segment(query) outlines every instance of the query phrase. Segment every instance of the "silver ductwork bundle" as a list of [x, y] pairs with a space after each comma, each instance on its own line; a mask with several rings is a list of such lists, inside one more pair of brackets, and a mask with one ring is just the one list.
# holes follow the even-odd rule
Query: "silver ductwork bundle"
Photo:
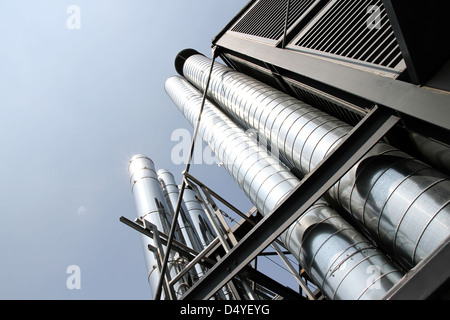
[[[399, 263], [408, 269], [414, 266], [431, 253], [450, 236], [450, 182], [448, 176], [413, 158], [401, 151], [387, 144], [380, 142], [371, 149], [368, 154], [329, 191], [329, 195], [353, 217], [370, 235], [379, 244]], [[272, 149], [276, 149], [287, 166], [296, 168], [306, 175], [324, 159], [352, 129], [349, 125], [292, 97], [254, 79], [220, 64], [215, 63], [207, 96], [216, 103], [243, 128], [254, 130], [268, 141]], [[210, 59], [190, 49], [180, 53], [176, 61], [176, 70], [199, 89], [204, 90], [210, 64]]]
[[[186, 195], [184, 195], [180, 210], [180, 214], [178, 216], [178, 228], [177, 233], [180, 234], [186, 245], [198, 252], [201, 252], [205, 246], [198, 236], [197, 229], [193, 226], [198, 224], [198, 217], [204, 215], [204, 212], [196, 213], [189, 209], [197, 203], [196, 199], [186, 201]], [[161, 169], [157, 171], [158, 178], [162, 187], [163, 193], [166, 198], [171, 215], [173, 217], [179, 195], [179, 186], [176, 184], [175, 179], [171, 172], [165, 169]], [[196, 273], [192, 275], [194, 279], [201, 277], [205, 271], [198, 263], [195, 267]], [[193, 217], [197, 218], [194, 223]]]
[[[159, 232], [169, 233], [170, 225], [172, 221], [173, 213], [178, 197], [178, 187], [175, 183], [173, 176], [169, 171], [163, 169], [156, 172], [154, 163], [151, 159], [144, 155], [134, 155], [130, 161], [129, 168], [131, 187], [137, 210], [137, 214], [138, 218], [146, 228], [155, 231], [154, 228]], [[153, 239], [146, 236], [142, 236], [145, 258], [148, 274], [148, 280], [152, 294], [154, 297], [158, 285], [161, 269], [161, 261], [157, 260], [158, 253], [150, 250], [148, 247], [162, 250], [164, 254], [167, 250], [154, 235]], [[181, 210], [177, 220], [178, 227], [175, 234], [175, 239], [198, 252], [202, 250], [203, 246], [198, 237], [192, 221], [189, 215], [191, 212], [185, 203], [182, 203]], [[185, 265], [188, 262], [182, 257], [171, 250], [168, 268], [170, 279], [173, 279]], [[184, 277], [174, 284], [174, 293], [179, 298], [188, 288], [187, 279]], [[189, 274], [193, 282], [203, 275], [204, 271], [200, 265], [196, 265], [195, 270], [191, 270]], [[206, 214], [196, 212], [195, 218]], [[189, 206], [193, 206], [193, 200], [189, 199]]]
[[[316, 203], [280, 237], [287, 249], [299, 260], [300, 264], [328, 298], [333, 299], [380, 299], [403, 275], [384, 254], [332, 209], [323, 199]], [[198, 132], [239, 186], [263, 215], [270, 213], [283, 199], [287, 197], [300, 182], [285, 166], [281, 164], [245, 132], [213, 104], [206, 99]], [[199, 114], [202, 97], [199, 91], [181, 77], [174, 76], [168, 79], [165, 86], [166, 92], [191, 124], [195, 124]]]

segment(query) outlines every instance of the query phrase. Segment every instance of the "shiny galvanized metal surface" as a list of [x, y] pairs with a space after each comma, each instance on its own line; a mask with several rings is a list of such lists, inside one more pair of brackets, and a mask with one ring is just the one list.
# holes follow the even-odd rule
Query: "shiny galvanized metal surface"
[[[176, 233], [177, 233], [184, 244], [198, 252], [202, 251], [204, 247], [202, 245], [198, 237], [192, 221], [188, 214], [189, 212], [184, 203], [182, 203], [180, 212], [177, 223], [179, 228]], [[175, 210], [179, 195], [179, 190], [172, 173], [165, 169], [159, 169], [157, 173], [164, 195], [166, 198], [172, 217]], [[193, 277], [195, 278], [203, 276], [204, 272], [203, 268], [198, 263], [195, 267], [195, 272], [191, 271]]]
[[183, 198], [184, 204], [192, 222], [193, 227], [200, 240], [201, 247], [200, 251], [207, 247], [216, 237], [212, 227], [209, 222], [203, 208], [197, 199], [195, 191], [188, 187], [184, 190]]
[[[328, 298], [335, 299], [380, 299], [402, 277], [402, 273], [398, 271], [382, 252], [376, 248], [332, 209], [325, 201], [321, 200], [314, 205], [281, 236], [282, 241]], [[245, 193], [262, 214], [270, 213], [300, 182], [292, 173], [245, 132], [209, 101], [206, 101], [199, 129], [199, 133], [214, 152], [223, 165]], [[171, 77], [166, 82], [165, 90], [190, 123], [194, 124], [197, 118], [202, 95], [184, 79], [179, 77]]]
[[[159, 204], [164, 199], [156, 173], [153, 161], [144, 155], [134, 155], [130, 161], [129, 168], [131, 187], [135, 202], [138, 218], [146, 220], [156, 226], [159, 231], [165, 231], [165, 221], [167, 212], [163, 211]], [[156, 246], [152, 239], [142, 236], [144, 256], [147, 268], [148, 281], [153, 295], [156, 290], [159, 278], [159, 274], [157, 271], [157, 261], [153, 253], [148, 249], [148, 245]]]
[[[128, 168], [130, 175], [130, 183], [136, 206], [138, 218], [144, 221], [144, 226], [146, 221], [155, 226], [158, 231], [167, 233], [170, 229], [169, 222], [171, 219], [169, 208], [163, 193], [153, 161], [145, 155], [134, 155], [131, 160]], [[153, 296], [158, 288], [159, 277], [158, 262], [154, 253], [148, 249], [148, 245], [158, 248], [158, 243], [146, 236], [142, 236], [144, 254], [148, 275], [148, 281]], [[169, 265], [168, 269], [171, 278], [174, 278], [179, 271], [178, 266], [176, 262], [179, 257], [177, 253], [171, 252], [171, 257], [174, 262]], [[174, 284], [175, 294], [182, 295], [186, 290], [182, 280]], [[165, 251], [165, 246], [162, 246], [161, 250]]]

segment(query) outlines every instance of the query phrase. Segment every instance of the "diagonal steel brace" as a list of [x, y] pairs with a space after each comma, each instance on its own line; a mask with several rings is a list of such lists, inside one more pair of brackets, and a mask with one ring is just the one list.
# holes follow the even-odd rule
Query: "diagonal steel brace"
[[303, 215], [307, 210], [314, 203], [344, 175], [398, 122], [399, 118], [395, 116], [387, 109], [375, 106], [345, 138], [333, 152], [318, 166], [304, 178], [297, 188], [279, 206], [266, 216], [242, 238], [240, 242], [235, 246], [198, 281], [185, 293], [181, 299], [186, 300], [204, 300], [208, 299], [236, 275], [293, 223]]

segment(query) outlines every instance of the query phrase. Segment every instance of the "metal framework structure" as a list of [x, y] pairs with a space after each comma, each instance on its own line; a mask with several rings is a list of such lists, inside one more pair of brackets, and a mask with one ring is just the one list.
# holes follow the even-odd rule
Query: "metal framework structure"
[[[288, 246], [280, 240], [280, 235], [305, 215], [306, 211], [321, 198], [330, 198], [329, 192], [381, 139], [446, 174], [450, 173], [450, 134], [450, 71], [449, 67], [450, 50], [443, 39], [447, 32], [444, 25], [442, 2], [435, 0], [420, 4], [396, 0], [360, 0], [351, 2], [336, 0], [251, 0], [244, 7], [213, 40], [213, 60], [217, 55], [232, 69], [258, 80], [296, 99], [303, 101], [353, 127], [351, 131], [309, 172], [303, 172], [288, 158], [289, 170], [302, 181], [287, 196], [268, 212], [257, 205], [245, 215], [187, 171], [183, 172], [182, 192], [175, 210], [170, 235], [140, 217], [135, 223], [123, 217], [121, 221], [156, 242], [149, 248], [156, 258], [158, 267], [161, 272], [158, 295], [163, 291], [165, 298], [192, 300], [217, 298], [250, 299], [322, 299], [324, 294], [310, 286], [311, 276], [302, 271], [298, 272], [290, 265], [283, 252]], [[404, 266], [405, 275], [389, 289], [380, 299], [434, 299], [447, 298], [450, 284], [450, 238], [444, 235], [441, 242], [415, 264], [416, 248], [409, 266]], [[203, 207], [215, 232], [215, 238], [201, 250], [195, 250], [173, 237], [185, 186], [197, 194], [196, 198]], [[184, 68], [187, 60], [198, 53], [193, 50], [184, 50], [177, 58], [175, 65], [178, 72], [199, 88], [203, 97], [198, 118], [184, 110], [186, 118], [200, 120], [205, 102], [226, 109], [225, 98], [216, 92], [225, 92], [225, 85], [214, 81], [209, 89], [211, 74], [221, 74], [223, 82], [228, 71], [213, 70], [213, 61], [206, 81], [195, 75], [186, 76]], [[301, 290], [296, 292], [278, 283], [250, 265], [271, 244], [295, 276]], [[204, 267], [205, 273], [182, 290], [181, 294], [173, 288], [197, 265]], [[171, 250], [188, 260], [186, 264], [174, 277], [166, 270]], [[229, 226], [214, 199], [219, 201], [243, 220], [233, 227]], [[244, 128], [251, 126], [239, 111], [229, 109], [226, 113]], [[179, 104], [189, 95], [181, 88], [179, 93], [171, 93], [172, 100]], [[230, 93], [230, 101], [238, 105], [242, 98], [236, 93]], [[363, 234], [376, 242], [368, 230], [364, 227]], [[447, 192], [442, 210], [448, 205], [450, 196]], [[244, 96], [244, 89], [236, 80], [238, 91]], [[393, 252], [400, 255], [401, 249], [394, 248]], [[354, 222], [359, 230], [362, 223]], [[204, 128], [204, 135], [208, 135], [208, 128]], [[272, 148], [276, 142], [270, 141]]]
[[[399, 119], [377, 108], [364, 119], [333, 153], [329, 155], [323, 163], [302, 180], [302, 184], [278, 207], [253, 228], [232, 251], [228, 252], [224, 258], [209, 271], [208, 275], [199, 280], [182, 298], [196, 300], [210, 298], [216, 291], [234, 277], [244, 266], [248, 264], [262, 251], [274, 241], [291, 225], [349, 170], [353, 167], [356, 163]], [[229, 266], [233, 266], [232, 271]]]

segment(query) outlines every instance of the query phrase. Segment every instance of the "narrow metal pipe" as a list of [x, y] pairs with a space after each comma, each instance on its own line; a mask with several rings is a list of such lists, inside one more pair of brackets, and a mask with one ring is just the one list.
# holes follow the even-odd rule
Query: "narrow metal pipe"
[[[186, 165], [185, 172], [189, 172], [191, 161], [193, 156], [194, 148], [199, 126], [201, 122], [201, 119], [203, 108], [204, 103], [206, 99], [207, 91], [211, 77], [211, 74], [213, 69], [215, 58], [216, 52], [214, 47], [213, 50], [213, 58], [210, 62], [209, 72], [208, 77], [206, 81], [205, 88], [200, 109], [194, 131], [188, 159]], [[184, 192], [186, 185], [186, 181], [183, 177], [182, 183], [180, 188], [180, 192], [178, 200], [174, 211], [174, 215], [169, 234], [169, 237], [167, 249], [168, 253], [170, 252], [172, 243], [174, 236], [176, 221], [177, 221]], [[161, 271], [161, 274], [155, 295], [155, 300], [159, 300], [161, 295], [163, 283], [163, 276], [167, 267], [169, 254], [165, 255]]]
[[[400, 263], [406, 268], [411, 268], [435, 250], [450, 234], [450, 180], [447, 176], [402, 152], [384, 143], [380, 142], [349, 172], [329, 191], [329, 195], [335, 200], [370, 233], [372, 237]], [[213, 72], [208, 96], [245, 129], [252, 129], [265, 138], [280, 154], [280, 159], [289, 166], [297, 168], [303, 174], [307, 174], [325, 158], [351, 130], [350, 126], [337, 119], [252, 78], [217, 63]], [[191, 57], [185, 57], [182, 68], [178, 66], [184, 76], [198, 88], [203, 89], [205, 81], [205, 69], [209, 63], [209, 59], [200, 54], [191, 53]]]
[[[383, 254], [333, 210], [325, 201], [321, 200], [313, 206], [280, 237], [282, 241], [288, 249], [298, 260], [326, 296], [333, 299], [379, 299], [403, 276]], [[272, 211], [301, 182], [221, 111], [206, 99], [204, 106], [202, 122], [199, 127], [199, 133], [244, 192], [263, 215]], [[191, 124], [195, 124], [201, 102], [201, 94], [184, 79], [179, 77], [171, 77], [166, 82], [165, 89], [170, 97]]]

